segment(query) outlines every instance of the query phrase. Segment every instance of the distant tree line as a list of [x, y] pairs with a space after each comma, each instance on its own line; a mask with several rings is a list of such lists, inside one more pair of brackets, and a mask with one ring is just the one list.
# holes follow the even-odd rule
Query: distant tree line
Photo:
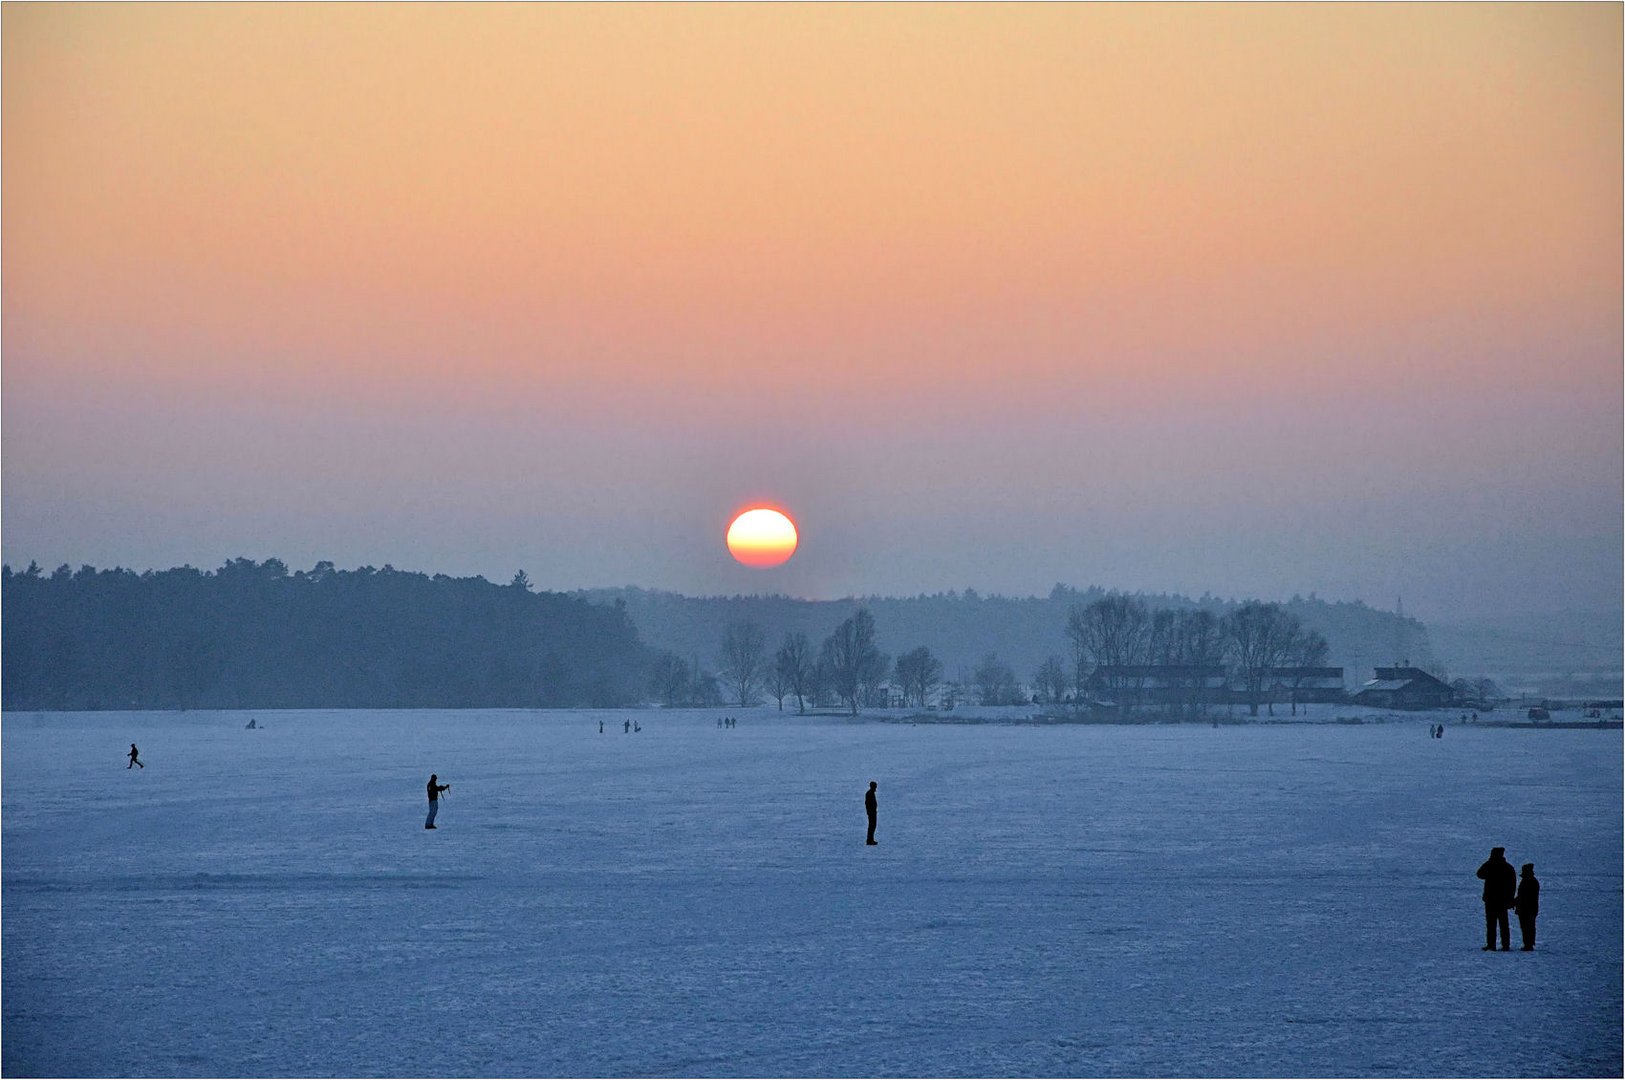
[[[1151, 609], [1142, 599], [1117, 593], [1087, 603], [1074, 604], [1067, 615], [1066, 635], [1072, 648], [1075, 701], [1084, 701], [1100, 682], [1092, 677], [1104, 669], [1117, 673], [1115, 691], [1134, 691], [1135, 671], [1153, 668], [1173, 682], [1175, 707], [1195, 714], [1205, 700], [1205, 681], [1218, 669], [1240, 682], [1251, 714], [1257, 716], [1260, 705], [1274, 703], [1267, 693], [1283, 668], [1301, 681], [1309, 670], [1326, 666], [1330, 647], [1322, 634], [1307, 627], [1280, 604], [1250, 601], [1218, 615], [1203, 609]], [[1054, 700], [1058, 701], [1060, 661], [1052, 657], [1054, 665], [1042, 680]]]
[[644, 700], [654, 653], [641, 643], [623, 605], [594, 605], [576, 596], [533, 591], [522, 571], [509, 584], [368, 567], [345, 571], [328, 562], [292, 574], [280, 560], [234, 559], [211, 573], [187, 567], [142, 573], [121, 569], [0, 569], [3, 628], [0, 696], [6, 709], [613, 706]]
[[[623, 601], [644, 642], [680, 657], [692, 677], [696, 661], [721, 677], [717, 652], [730, 624], [754, 623], [765, 630], [768, 656], [785, 634], [804, 634], [815, 651], [831, 629], [860, 609], [866, 609], [876, 624], [876, 647], [899, 662], [911, 649], [926, 648], [941, 665], [939, 698], [979, 702], [985, 689], [992, 693], [1002, 677], [986, 661], [990, 652], [1045, 700], [1052, 698], [1037, 675], [1041, 669], [1053, 681], [1052, 658], [1065, 672], [1070, 694], [1075, 675], [1074, 657], [1064, 633], [1072, 608], [1123, 595], [1098, 587], [1079, 589], [1058, 585], [1045, 597], [1008, 597], [980, 594], [972, 590], [906, 597], [866, 597], [820, 602], [780, 596], [694, 596], [632, 588], [592, 590], [574, 594], [604, 605]], [[1409, 662], [1434, 670], [1427, 629], [1416, 620], [1354, 602], [1330, 602], [1311, 595], [1280, 603], [1281, 610], [1329, 642], [1328, 664], [1347, 667], [1352, 678], [1368, 677], [1373, 666]], [[1207, 612], [1218, 621], [1251, 601], [1144, 593], [1131, 596], [1154, 612]], [[900, 689], [904, 674], [894, 669], [893, 686]], [[732, 692], [720, 687], [721, 700], [733, 700]], [[757, 689], [767, 694], [771, 685], [760, 682]]]

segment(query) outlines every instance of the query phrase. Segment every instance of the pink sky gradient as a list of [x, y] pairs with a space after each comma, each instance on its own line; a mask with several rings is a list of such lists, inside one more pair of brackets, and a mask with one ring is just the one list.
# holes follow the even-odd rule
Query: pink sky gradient
[[[1617, 5], [1131, 6], [333, 6], [7, 4], [4, 14], [4, 557], [12, 562], [211, 566], [239, 554], [506, 576], [521, 565], [541, 587], [638, 584], [692, 591], [781, 591], [816, 596], [961, 588], [1042, 593], [1054, 582], [1272, 596], [1311, 592], [1433, 612], [1617, 607], [1621, 589], [1621, 11]], [[797, 557], [771, 573], [738, 568], [719, 541], [730, 510], [755, 497], [789, 506], [803, 530]]]

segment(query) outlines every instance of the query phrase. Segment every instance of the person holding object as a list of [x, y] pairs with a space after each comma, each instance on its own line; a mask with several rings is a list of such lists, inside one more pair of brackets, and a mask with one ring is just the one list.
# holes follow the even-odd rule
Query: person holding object
[[438, 811], [439, 793], [450, 789], [450, 784], [441, 785], [437, 784], [437, 774], [431, 774], [427, 786], [429, 805], [428, 815], [424, 826], [427, 830], [437, 828], [434, 822]]
[[1504, 857], [1505, 847], [1494, 847], [1488, 860], [1481, 865], [1476, 876], [1485, 882], [1482, 897], [1485, 907], [1486, 929], [1486, 944], [1483, 951], [1495, 951], [1496, 927], [1500, 929], [1501, 951], [1510, 951], [1510, 931], [1508, 909], [1514, 906], [1517, 882], [1516, 873]]
[[1534, 873], [1534, 864], [1527, 863], [1522, 865], [1522, 874], [1514, 904], [1518, 916], [1523, 944], [1522, 951], [1531, 951], [1535, 948], [1536, 932], [1536, 921], [1539, 909], [1539, 894], [1540, 884]]

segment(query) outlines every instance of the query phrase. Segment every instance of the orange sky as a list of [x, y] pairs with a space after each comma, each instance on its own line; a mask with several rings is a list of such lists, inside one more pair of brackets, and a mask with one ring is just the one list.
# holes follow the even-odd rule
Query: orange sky
[[[396, 562], [489, 572], [524, 563], [541, 584], [644, 583], [691, 589], [726, 584], [687, 555], [659, 563], [583, 549], [605, 531], [651, 540], [704, 524], [758, 492], [800, 507], [810, 556], [822, 512], [929, 504], [939, 535], [1010, 504], [1121, 524], [1125, 553], [1092, 562], [1086, 550], [1056, 550], [1042, 581], [990, 580], [983, 586], [1044, 589], [1054, 579], [1154, 587], [1182, 563], [1137, 564], [1127, 555], [1160, 533], [1144, 492], [1229, 507], [1236, 561], [1201, 568], [1214, 588], [1314, 588], [1315, 555], [1282, 579], [1246, 562], [1246, 502], [1336, 492], [1423, 507], [1440, 492], [1499, 491], [1474, 528], [1511, 509], [1547, 520], [1551, 490], [1596, 507], [1562, 526], [1618, 579], [1621, 288], [1621, 10], [1617, 5], [1065, 6], [12, 5], [3, 8], [5, 549], [8, 558], [197, 561], [232, 555], [362, 550], [379, 527], [334, 520], [356, 488], [420, 502], [445, 530], [408, 541]], [[537, 518], [507, 516], [487, 551], [456, 542], [498, 506], [528, 502], [558, 508], [559, 573], [538, 572]], [[864, 548], [799, 587], [890, 591], [884, 557]], [[938, 566], [942, 588], [983, 583], [970, 545]], [[128, 555], [106, 540], [147, 506], [176, 516], [140, 529]], [[1392, 593], [1378, 560], [1347, 589]], [[197, 537], [207, 501], [237, 523]], [[842, 453], [877, 465], [857, 488]]]

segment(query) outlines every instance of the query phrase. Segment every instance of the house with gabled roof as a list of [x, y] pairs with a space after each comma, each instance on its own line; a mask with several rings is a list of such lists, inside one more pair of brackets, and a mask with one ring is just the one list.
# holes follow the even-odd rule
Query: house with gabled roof
[[1374, 707], [1415, 710], [1452, 706], [1457, 698], [1455, 692], [1448, 684], [1418, 668], [1401, 666], [1375, 668], [1375, 679], [1367, 682], [1354, 696], [1355, 703]]

